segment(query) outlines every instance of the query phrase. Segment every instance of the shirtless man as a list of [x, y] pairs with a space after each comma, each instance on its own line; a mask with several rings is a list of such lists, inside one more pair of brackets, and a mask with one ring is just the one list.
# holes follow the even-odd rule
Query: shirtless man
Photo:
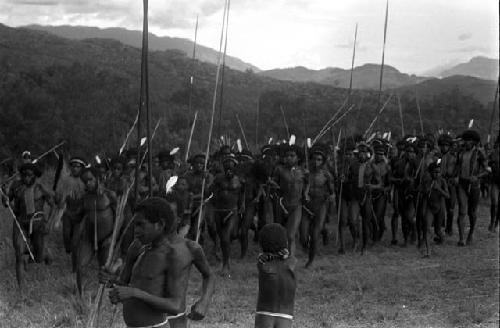
[[393, 200], [392, 198], [393, 214], [391, 220], [391, 232], [392, 234], [391, 245], [397, 245], [398, 243], [397, 237], [398, 231], [398, 222], [399, 218], [405, 210], [404, 205], [404, 189], [402, 183], [404, 178], [404, 174], [406, 163], [405, 152], [406, 142], [405, 140], [401, 140], [397, 142], [396, 146], [398, 153], [396, 157], [391, 158], [391, 177], [390, 179], [393, 186]]
[[426, 250], [425, 256], [430, 257], [430, 252], [427, 233], [429, 229], [430, 225], [434, 223], [434, 231], [436, 236], [434, 239], [437, 244], [441, 244], [443, 241], [443, 236], [441, 230], [441, 224], [445, 217], [445, 211], [444, 200], [450, 196], [447, 185], [446, 180], [440, 176], [441, 169], [437, 163], [431, 163], [428, 168], [429, 174], [425, 177], [421, 187], [422, 191], [423, 204], [424, 212], [421, 229]]
[[[44, 206], [47, 202], [50, 206], [54, 205], [52, 192], [43, 186], [37, 179], [41, 176], [41, 172], [38, 168], [36, 164], [26, 163], [19, 168], [22, 184], [9, 190], [8, 200], [4, 198], [4, 202], [10, 202], [14, 213], [22, 229], [22, 231], [29, 244], [30, 249], [33, 253], [36, 263], [44, 261], [46, 265], [51, 263], [51, 259], [46, 248], [46, 242], [45, 238], [48, 233], [47, 218], [44, 212]], [[24, 264], [23, 257], [27, 252], [27, 247], [17, 224], [13, 224], [13, 229], [12, 240], [15, 252], [16, 264], [16, 276], [19, 288], [22, 290], [24, 286], [22, 265]]]
[[325, 165], [327, 158], [327, 148], [320, 145], [311, 148], [311, 169], [306, 191], [305, 190], [306, 198], [311, 199], [307, 205], [314, 215], [311, 218], [303, 217], [301, 226], [308, 225], [305, 230], [310, 237], [309, 252], [309, 258], [306, 267], [311, 267], [319, 246], [320, 232], [324, 226], [324, 222], [326, 218], [328, 202], [333, 202], [335, 197], [335, 192], [333, 178], [329, 171], [326, 169]]
[[[350, 195], [346, 195], [350, 198], [349, 207], [349, 214], [353, 222], [358, 222], [358, 217], [361, 215], [362, 220], [361, 225], [362, 241], [361, 254], [366, 250], [368, 238], [369, 235], [376, 236], [378, 232], [377, 222], [373, 214], [372, 191], [381, 187], [381, 180], [377, 170], [373, 167], [373, 163], [369, 160], [371, 155], [371, 149], [364, 141], [357, 144], [357, 159], [353, 161], [349, 168], [348, 177], [349, 191]], [[354, 224], [359, 227], [359, 222]]]
[[373, 236], [374, 240], [380, 241], [386, 228], [385, 223], [385, 216], [387, 204], [389, 197], [390, 188], [391, 172], [386, 155], [387, 148], [381, 143], [374, 146], [374, 153], [375, 153], [372, 165], [377, 172], [377, 174], [380, 178], [381, 183], [380, 188], [372, 189], [373, 207], [374, 213], [378, 228], [378, 235]]
[[231, 235], [239, 217], [240, 211], [244, 211], [243, 196], [243, 185], [241, 180], [235, 173], [235, 168], [238, 163], [234, 155], [227, 155], [222, 159], [222, 163], [224, 172], [217, 175], [210, 189], [214, 196], [212, 200], [214, 214], [214, 218], [222, 252], [222, 270], [221, 274], [225, 276], [230, 276], [229, 271], [229, 263], [230, 251]]
[[86, 164], [86, 163], [81, 157], [74, 157], [69, 160], [70, 168], [70, 176], [62, 179], [56, 190], [56, 203], [60, 209], [65, 206], [65, 210], [62, 219], [62, 229], [64, 245], [66, 253], [70, 254], [72, 249], [72, 241], [75, 229], [79, 219], [78, 214], [81, 213], [82, 207], [82, 199], [85, 192], [85, 187], [83, 182], [80, 178], [81, 173]]
[[[123, 303], [123, 317], [127, 327], [187, 328], [189, 319], [200, 320], [205, 317], [214, 288], [214, 279], [207, 261], [201, 247], [193, 241], [182, 238], [176, 233], [175, 216], [168, 202], [160, 198], [154, 197], [141, 202], [136, 208], [134, 219], [136, 239], [129, 249], [124, 266], [118, 279], [114, 280], [112, 275], [103, 270], [100, 273], [100, 282], [105, 283], [110, 281], [115, 284], [109, 294], [111, 303]], [[186, 313], [186, 298], [190, 273], [193, 264], [202, 275], [203, 281], [202, 296], [191, 308], [191, 314]]]
[[454, 212], [457, 200], [457, 187], [456, 183], [457, 171], [457, 153], [451, 150], [453, 142], [452, 138], [446, 134], [438, 136], [438, 145], [440, 149], [441, 157], [441, 174], [447, 183], [450, 196], [445, 199], [446, 214], [445, 233], [450, 236], [453, 234], [453, 226]]
[[490, 154], [489, 161], [489, 167], [491, 168], [490, 185], [490, 224], [488, 230], [492, 232], [495, 232], [498, 226], [500, 218], [500, 211], [498, 207], [499, 205], [500, 195], [499, 191], [500, 187], [500, 161], [499, 157], [500, 151], [499, 137], [497, 137], [493, 147], [492, 153]]
[[86, 189], [82, 202], [83, 203], [79, 221], [73, 237], [73, 251], [75, 261], [74, 266], [76, 270], [76, 281], [79, 294], [82, 295], [82, 279], [83, 269], [90, 261], [95, 253], [99, 266], [104, 266], [109, 250], [114, 224], [117, 202], [117, 198], [114, 192], [104, 188], [100, 180], [100, 171], [96, 168], [85, 168], [82, 172], [81, 177]]
[[464, 240], [465, 226], [465, 215], [468, 214], [470, 226], [466, 242], [469, 246], [473, 240], [473, 234], [477, 217], [477, 207], [479, 202], [480, 192], [480, 187], [479, 183], [480, 179], [488, 174], [486, 167], [486, 159], [483, 153], [481, 153], [477, 146], [481, 140], [478, 132], [473, 130], [466, 130], [461, 137], [464, 142], [464, 149], [459, 153], [458, 164], [458, 200], [459, 208], [458, 223], [459, 237], [458, 246], [465, 246]]
[[295, 238], [301, 222], [302, 214], [302, 204], [303, 199], [308, 201], [307, 195], [303, 195], [307, 187], [308, 179], [306, 172], [300, 167], [298, 163], [301, 152], [299, 147], [295, 145], [290, 146], [288, 144], [284, 150], [284, 165], [277, 168], [274, 175], [274, 180], [279, 186], [278, 192], [280, 196], [280, 210], [278, 211], [280, 219], [279, 223], [286, 227], [289, 244], [290, 254], [295, 255], [296, 242]]

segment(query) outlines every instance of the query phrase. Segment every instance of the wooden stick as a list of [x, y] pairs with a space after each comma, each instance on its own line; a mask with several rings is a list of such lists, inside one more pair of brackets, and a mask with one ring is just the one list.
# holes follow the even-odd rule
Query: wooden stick
[[349, 101], [348, 101], [350, 104], [350, 99], [352, 90], [353, 78], [353, 73], [355, 58], [356, 49], [357, 35], [358, 27], [358, 23], [356, 23], [355, 30], [354, 42], [353, 49], [352, 61], [351, 66], [350, 79], [348, 97]]
[[492, 133], [492, 129], [493, 125], [494, 117], [496, 109], [496, 105], [498, 97], [499, 89], [500, 77], [499, 80], [497, 82], [497, 86], [494, 99], [493, 105], [491, 113], [489, 128], [488, 133], [488, 140], [486, 141], [490, 142], [491, 137]]
[[196, 124], [197, 117], [198, 113], [198, 111], [196, 111], [194, 117], [193, 122], [191, 126], [191, 129], [189, 137], [186, 151], [185, 156], [185, 162], [187, 163], [189, 156], [192, 140], [193, 135]]
[[388, 14], [388, 0], [387, 0], [386, 5], [386, 9], [384, 27], [383, 49], [382, 55], [381, 68], [380, 72], [379, 91], [378, 98], [377, 107], [380, 107], [380, 103], [382, 91], [383, 79], [384, 64], [385, 58], [385, 54], [386, 38], [387, 34]]
[[422, 137], [424, 135], [423, 122], [421, 114], [421, 110], [418, 98], [417, 90], [415, 88], [415, 98], [418, 111], [420, 125], [421, 133]]
[[399, 111], [401, 125], [402, 135], [400, 136], [404, 137], [405, 136], [404, 123], [403, 118], [402, 107], [400, 98], [399, 93], [397, 96]]
[[364, 134], [363, 135], [365, 139], [371, 131], [372, 128], [375, 123], [384, 110], [391, 99], [393, 95], [391, 94], [380, 110], [372, 121], [369, 126], [366, 130]]
[[286, 129], [288, 141], [290, 138], [290, 133], [289, 126], [288, 126], [286, 118], [285, 113], [281, 104], [280, 105], [279, 107], [282, 115], [282, 116], [285, 128]]
[[126, 137], [121, 147], [120, 146], [119, 154], [121, 155], [126, 146], [127, 143], [129, 138], [136, 126], [138, 122], [139, 116], [139, 111], [138, 111], [132, 126], [131, 127], [127, 133]]
[[315, 141], [311, 142], [314, 144], [324, 136], [328, 131], [345, 117], [355, 106], [353, 105], [351, 105], [344, 113], [329, 126], [319, 135], [315, 138]]
[[[229, 1], [231, 0], [226, 0], [223, 13], [223, 18], [222, 29], [219, 48], [219, 53], [217, 65], [216, 79], [215, 84], [212, 105], [212, 110], [209, 131], [204, 163], [204, 168], [201, 192], [202, 201], [205, 192], [206, 182], [206, 174], [207, 170], [210, 151], [210, 148], [213, 130], [215, 112], [216, 108], [217, 94], [217, 89], [219, 82], [221, 67], [222, 46], [224, 33], [224, 28], [226, 20], [226, 12], [228, 11]], [[201, 223], [202, 219], [203, 207], [203, 202], [200, 202], [200, 211], [198, 214], [198, 218], [196, 234], [196, 242], [199, 242]]]
[[323, 135], [324, 130], [327, 129], [327, 128], [335, 119], [340, 112], [346, 106], [348, 99], [348, 97], [346, 97], [346, 98], [342, 104], [337, 110], [334, 114], [327, 122], [322, 128], [318, 134], [313, 140], [313, 143], [318, 140], [318, 136]]
[[239, 126], [240, 130], [242, 134], [243, 139], [248, 150], [250, 149], [249, 146], [244, 130], [238, 115], [239, 114], [235, 113], [236, 119]]

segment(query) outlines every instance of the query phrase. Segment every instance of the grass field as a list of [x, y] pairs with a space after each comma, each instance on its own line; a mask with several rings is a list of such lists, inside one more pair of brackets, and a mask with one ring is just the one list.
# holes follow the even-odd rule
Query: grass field
[[[298, 251], [299, 265], [296, 272], [298, 283], [294, 327], [304, 328], [329, 327], [499, 327], [499, 244], [498, 235], [488, 232], [489, 213], [485, 203], [479, 209], [478, 227], [474, 246], [462, 248], [456, 246], [457, 236], [449, 237], [442, 246], [432, 246], [431, 258], [423, 258], [415, 247], [388, 246], [388, 233], [381, 245], [372, 248], [363, 256], [350, 252], [342, 256], [338, 256], [332, 244], [323, 248], [314, 268], [307, 270], [303, 268], [306, 256], [302, 251]], [[90, 268], [86, 280], [86, 292], [82, 301], [75, 297], [73, 277], [70, 273], [69, 257], [62, 252], [62, 239], [59, 232], [51, 236], [50, 245], [57, 258], [51, 266], [39, 265], [30, 265], [27, 275], [28, 294], [23, 298], [18, 296], [15, 282], [13, 250], [11, 246], [11, 220], [3, 210], [0, 217], [2, 223], [0, 227], [0, 327], [84, 327], [91, 298], [96, 294], [95, 268]], [[252, 327], [258, 287], [256, 264], [257, 247], [253, 245], [246, 260], [233, 260], [232, 279], [217, 278], [215, 295], [207, 318], [201, 322], [191, 323], [191, 327], [225, 328], [236, 327]], [[106, 297], [100, 327], [109, 327], [112, 308]], [[189, 295], [191, 305], [200, 285], [200, 277], [194, 270]], [[119, 309], [117, 318], [113, 327], [124, 327]], [[218, 264], [210, 257], [214, 271], [218, 272]], [[234, 258], [239, 247], [234, 243]]]

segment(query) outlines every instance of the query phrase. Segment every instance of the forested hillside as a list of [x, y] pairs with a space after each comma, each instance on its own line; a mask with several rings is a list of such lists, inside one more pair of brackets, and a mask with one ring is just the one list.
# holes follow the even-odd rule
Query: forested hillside
[[[78, 41], [68, 40], [43, 32], [10, 28], [0, 24], [0, 136], [1, 158], [28, 148], [37, 154], [62, 139], [67, 140], [72, 151], [89, 155], [102, 151], [111, 154], [118, 150], [137, 112], [140, 80], [140, 50], [111, 40], [93, 39]], [[255, 144], [256, 116], [259, 110], [259, 144], [270, 138], [286, 138], [280, 107], [284, 110], [290, 129], [300, 140], [305, 132], [313, 138], [346, 97], [348, 90], [319, 84], [286, 82], [226, 68], [224, 75], [223, 105], [221, 127], [219, 128], [219, 112], [215, 118], [215, 135], [220, 131], [234, 139], [241, 136], [234, 114], [238, 113], [250, 143]], [[214, 65], [198, 62], [193, 66], [190, 58], [178, 51], [151, 51], [149, 57], [150, 81], [150, 99], [154, 122], [162, 120], [154, 147], [184, 146], [186, 141], [191, 121], [196, 110], [200, 112], [194, 139], [194, 150], [203, 150], [207, 138], [216, 69]], [[453, 91], [420, 99], [425, 128], [429, 130], [439, 128], [458, 130], [465, 128], [472, 117], [484, 134], [487, 130], [491, 106], [485, 107], [472, 96]], [[363, 132], [375, 116], [377, 109], [377, 92], [355, 90], [351, 100], [357, 107], [342, 123], [348, 133]], [[408, 133], [420, 128], [413, 91], [408, 91], [401, 96], [405, 127]], [[397, 103], [394, 97], [375, 127], [381, 130], [392, 130], [394, 135], [401, 133]], [[193, 109], [188, 110], [189, 77], [192, 73], [194, 77]]]

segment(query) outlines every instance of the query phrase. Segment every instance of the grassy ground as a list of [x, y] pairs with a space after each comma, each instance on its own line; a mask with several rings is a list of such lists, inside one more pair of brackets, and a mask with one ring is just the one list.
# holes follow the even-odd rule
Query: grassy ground
[[[322, 253], [314, 268], [307, 270], [303, 268], [306, 256], [299, 250], [299, 266], [296, 273], [298, 281], [294, 327], [310, 328], [325, 327], [499, 327], [499, 292], [498, 235], [487, 231], [489, 215], [485, 204], [480, 209], [475, 245], [459, 249], [456, 245], [457, 237], [448, 238], [443, 246], [433, 246], [431, 258], [423, 258], [415, 247], [388, 246], [388, 233], [381, 245], [372, 248], [363, 256], [351, 252], [339, 257], [332, 245], [322, 248]], [[27, 275], [28, 294], [23, 298], [18, 296], [15, 282], [13, 250], [11, 246], [11, 220], [5, 211], [0, 211], [0, 327], [83, 327], [90, 303], [96, 291], [95, 268], [89, 268], [85, 295], [82, 301], [75, 297], [69, 259], [61, 250], [62, 243], [59, 231], [51, 236], [50, 244], [57, 256], [52, 266], [30, 265]], [[232, 279], [217, 278], [217, 289], [207, 318], [199, 323], [192, 323], [191, 327], [225, 328], [252, 327], [258, 287], [256, 264], [257, 248], [253, 245], [248, 258], [244, 260], [233, 260]], [[200, 286], [200, 276], [193, 270], [191, 287], [189, 292], [191, 303]], [[108, 327], [112, 309], [106, 298], [101, 327]], [[119, 309], [114, 327], [124, 327]], [[214, 270], [218, 271], [218, 264], [211, 258]], [[234, 244], [234, 255], [236, 259], [238, 246]]]

